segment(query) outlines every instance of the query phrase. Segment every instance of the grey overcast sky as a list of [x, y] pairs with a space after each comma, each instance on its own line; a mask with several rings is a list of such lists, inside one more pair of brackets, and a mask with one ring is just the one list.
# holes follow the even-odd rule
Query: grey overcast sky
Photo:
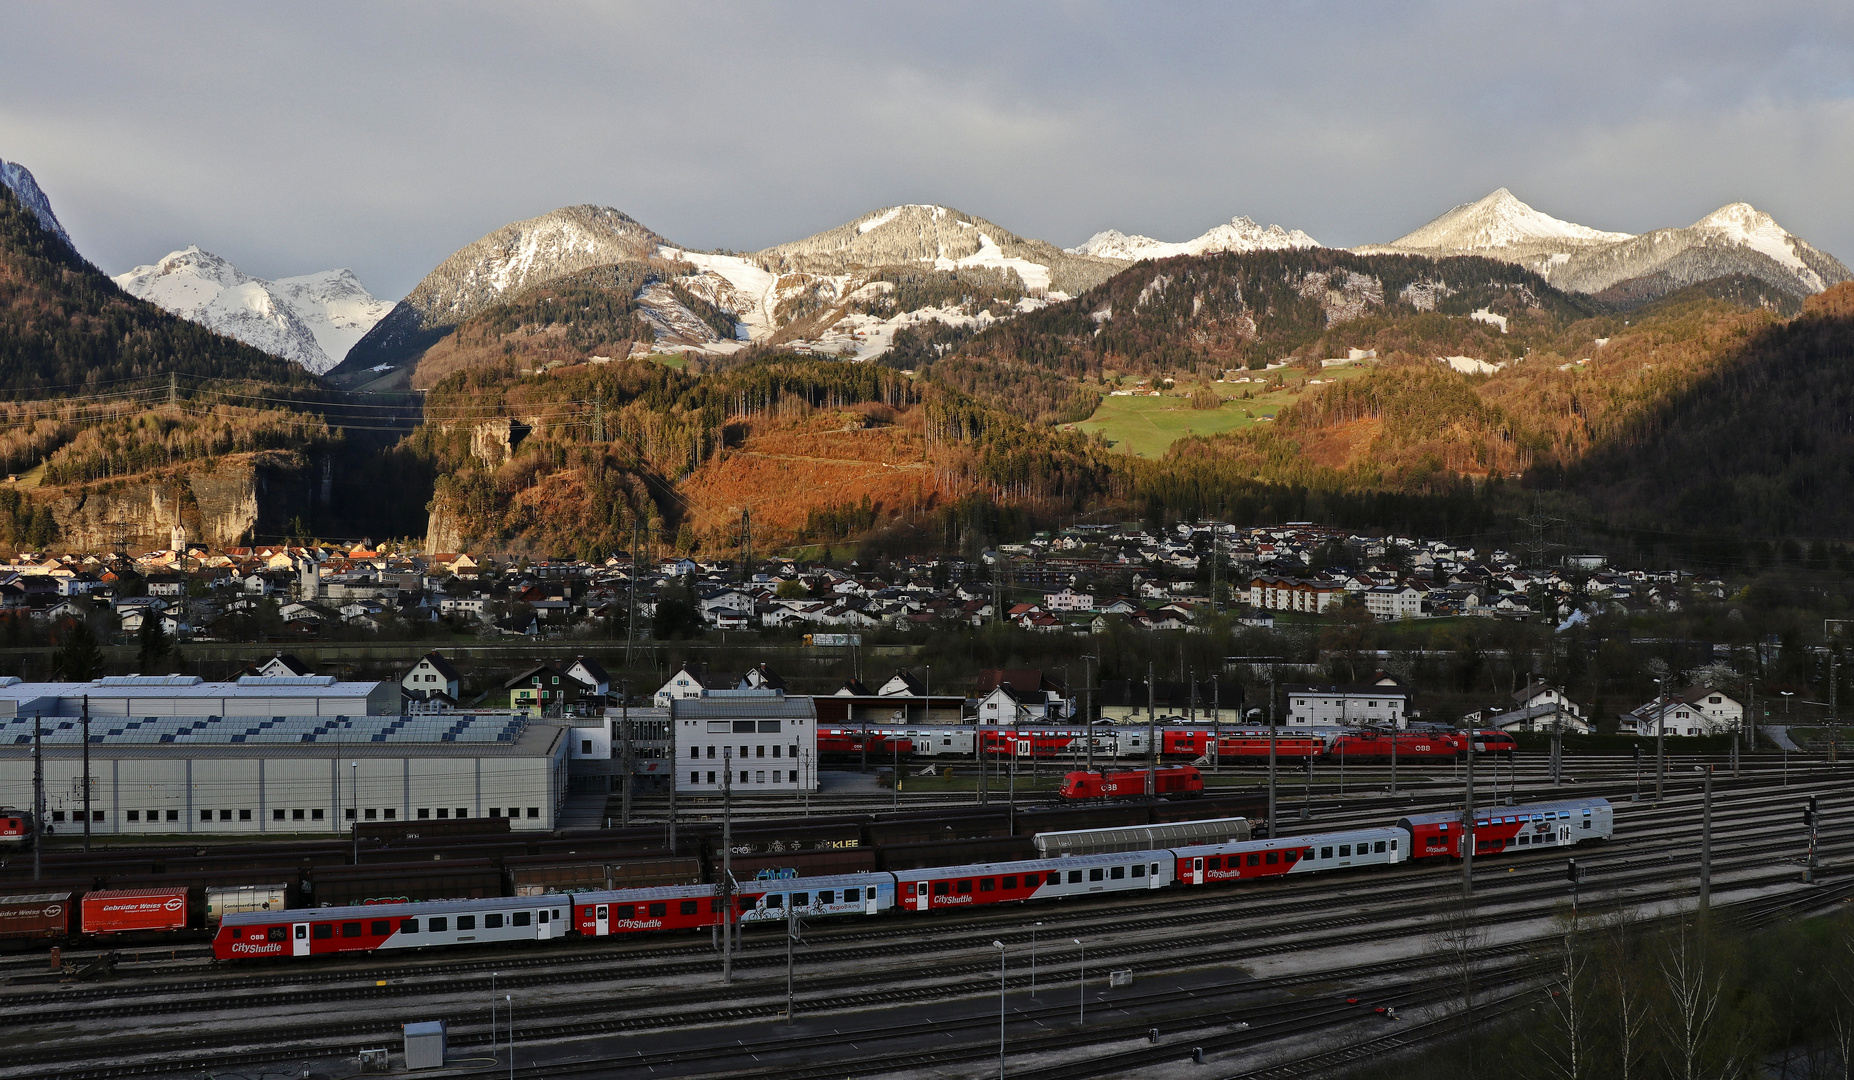
[[614, 205], [686, 246], [753, 249], [807, 235], [897, 202], [941, 202], [1067, 247], [1109, 227], [1178, 241], [1238, 214], [1305, 230], [1329, 245], [1385, 241], [1501, 185], [1551, 215], [1614, 231], [1687, 224], [1729, 201], [1749, 201], [1827, 251], [1854, 262], [1854, 4], [1677, 0], [1499, 3], [678, 3], [651, 4], [9, 4], [0, 43], [0, 156], [32, 168], [83, 253], [113, 274], [194, 242], [266, 278], [348, 265], [381, 297], [398, 298], [448, 253], [502, 224], [575, 202]]

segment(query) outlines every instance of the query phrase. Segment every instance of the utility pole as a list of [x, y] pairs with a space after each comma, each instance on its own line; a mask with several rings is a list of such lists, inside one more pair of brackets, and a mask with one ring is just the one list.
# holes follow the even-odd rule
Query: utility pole
[[676, 736], [678, 723], [677, 710], [672, 699], [668, 720], [669, 736], [667, 780], [669, 784], [668, 841], [669, 850], [672, 856], [677, 855], [677, 771], [680, 766]]
[[90, 718], [87, 693], [82, 700], [82, 736], [83, 740], [82, 757], [84, 832], [84, 851], [91, 851], [92, 816], [91, 805], [91, 778], [89, 758], [90, 732]]
[[[631, 825], [632, 802], [632, 788], [634, 772], [633, 741], [632, 725], [628, 715], [628, 682], [621, 682], [621, 717], [620, 724], [621, 746], [621, 826], [627, 828]], [[674, 782], [673, 766], [670, 782]]]
[[[1275, 713], [1275, 668], [1272, 662], [1269, 666], [1268, 680], [1269, 690], [1266, 706], [1266, 717], [1269, 729], [1267, 819], [1268, 838], [1272, 840], [1277, 836], [1277, 732]], [[1311, 768], [1312, 756], [1308, 755], [1309, 768]], [[1310, 797], [1310, 783], [1309, 779], [1309, 801]]]
[[41, 877], [41, 851], [46, 833], [42, 748], [42, 719], [39, 713], [34, 714], [34, 825], [35, 833], [33, 847], [33, 879], [36, 883]]
[[636, 599], [637, 579], [639, 572], [639, 548], [641, 544], [641, 519], [634, 519], [633, 542], [631, 548], [632, 571], [630, 575], [627, 620], [627, 638], [625, 661], [628, 667], [632, 661], [635, 638], [636, 616]]
[[731, 872], [731, 798], [733, 749], [731, 745], [723, 747], [723, 762], [725, 770], [723, 781], [724, 809], [723, 830], [722, 874], [718, 886], [722, 901], [723, 981], [731, 984], [732, 976], [731, 968], [734, 903], [733, 896], [733, 880]]
[[[1087, 683], [1084, 687], [1084, 719], [1086, 727], [1086, 770], [1090, 772], [1094, 770], [1095, 720], [1095, 710], [1093, 706], [1092, 696], [1094, 692], [1092, 667], [1092, 663], [1085, 665]], [[1098, 661], [1098, 657], [1092, 654], [1083, 655], [1084, 661]]]
[[788, 902], [787, 907], [788, 920], [787, 933], [787, 974], [786, 987], [787, 1001], [786, 1018], [788, 1024], [793, 1024], [795, 1017], [794, 978], [794, 949], [799, 933], [799, 924], [796, 911], [796, 905]]
[[1145, 785], [1145, 794], [1149, 797], [1156, 795], [1156, 769], [1157, 765], [1155, 705], [1156, 699], [1156, 685], [1154, 681], [1154, 664], [1149, 660], [1148, 685], [1148, 713], [1147, 754], [1148, 758]]
[[1655, 802], [1658, 807], [1663, 798], [1666, 769], [1666, 762], [1664, 746], [1665, 728], [1665, 703], [1658, 703], [1657, 708], [1656, 746], [1657, 767], [1655, 795]]
[[1704, 784], [1698, 908], [1702, 914], [1709, 912], [1710, 906], [1712, 832], [1712, 766], [1708, 765], [1704, 773]]
[[1475, 845], [1475, 806], [1474, 756], [1473, 733], [1469, 731], [1467, 741], [1466, 779], [1461, 842], [1462, 873], [1461, 894], [1464, 902], [1473, 898], [1473, 861]]

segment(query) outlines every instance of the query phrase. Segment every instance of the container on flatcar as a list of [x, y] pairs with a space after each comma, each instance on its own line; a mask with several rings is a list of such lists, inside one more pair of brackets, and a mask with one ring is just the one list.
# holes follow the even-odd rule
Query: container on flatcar
[[205, 916], [208, 926], [217, 925], [227, 914], [253, 912], [281, 911], [287, 909], [289, 888], [286, 883], [251, 885], [215, 885], [204, 888]]
[[55, 939], [69, 936], [73, 894], [69, 890], [0, 896], [0, 940], [14, 940], [48, 938]]
[[188, 889], [129, 889], [97, 891], [86, 894], [81, 900], [81, 927], [85, 934], [99, 935], [139, 931], [170, 931], [184, 929], [188, 923]]

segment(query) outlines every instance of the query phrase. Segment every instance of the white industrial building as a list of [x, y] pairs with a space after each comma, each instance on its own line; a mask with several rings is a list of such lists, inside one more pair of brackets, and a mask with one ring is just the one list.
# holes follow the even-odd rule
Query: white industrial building
[[84, 809], [84, 704], [89, 706], [89, 805], [92, 831], [108, 834], [344, 834], [354, 822], [508, 818], [515, 829], [552, 829], [568, 789], [568, 729], [504, 713], [409, 716], [398, 713], [398, 683], [341, 683], [327, 677], [243, 678], [234, 683], [206, 683], [194, 677], [130, 677], [85, 683], [31, 684], [7, 679], [0, 686], [0, 804], [32, 807], [35, 741], [43, 758], [45, 825], [55, 830], [81, 828]]
[[1410, 713], [1411, 693], [1407, 686], [1394, 677], [1379, 673], [1372, 682], [1360, 684], [1316, 685], [1287, 685], [1284, 689], [1288, 703], [1287, 724], [1295, 726], [1375, 726], [1406, 727]]
[[673, 700], [670, 706], [676, 791], [697, 794], [719, 794], [724, 789], [728, 769], [733, 769], [733, 792], [741, 794], [817, 790], [816, 708], [810, 697], [787, 697], [781, 690], [756, 690], [710, 691], [705, 697]]

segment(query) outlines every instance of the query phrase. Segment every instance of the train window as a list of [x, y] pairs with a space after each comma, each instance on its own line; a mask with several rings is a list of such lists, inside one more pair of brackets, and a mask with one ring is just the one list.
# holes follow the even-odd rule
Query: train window
[[272, 942], [282, 942], [287, 940], [288, 932], [288, 927], [276, 926], [267, 928], [265, 936], [266, 940]]
[[962, 879], [957, 882], [956, 887], [956, 893], [960, 895], [968, 895], [972, 893], [973, 889], [973, 883], [971, 879]]
[[979, 892], [988, 892], [995, 891], [996, 884], [994, 878], [985, 878], [979, 880]]
[[1154, 876], [1158, 875], [1159, 869], [1159, 864], [1155, 862], [1150, 864], [1149, 869], [1149, 873]]
[[1520, 845], [1529, 845], [1531, 841], [1530, 835], [1522, 833], [1518, 837], [1516, 842]]
[[415, 918], [407, 918], [400, 921], [399, 930], [400, 934], [415, 934], [419, 933], [419, 921]]
[[937, 881], [933, 883], [933, 895], [938, 896], [944, 896], [949, 894], [950, 890], [949, 882], [944, 881]]
[[429, 931], [433, 933], [440, 933], [448, 931], [448, 921], [447, 917], [432, 917], [428, 919], [427, 926]]
[[1283, 853], [1283, 858], [1285, 863], [1291, 866], [1303, 856], [1303, 852], [1298, 849], [1289, 849]]
[[493, 913], [484, 915], [484, 925], [485, 929], [495, 929], [502, 928], [504, 924], [504, 916], [500, 913]]
[[1131, 873], [1132, 877], [1137, 878], [1145, 876], [1146, 864], [1134, 864], [1131, 868]]
[[345, 938], [350, 937], [359, 937], [363, 936], [363, 924], [357, 920], [350, 922], [344, 922], [341, 927], [341, 936]]
[[1341, 858], [1349, 857], [1352, 852], [1351, 845], [1340, 845], [1338, 849], [1338, 856]]
[[319, 940], [331, 939], [334, 935], [334, 928], [333, 924], [325, 923], [317, 923], [312, 926], [312, 937]]
[[1082, 879], [1082, 872], [1078, 870], [1069, 871], [1068, 878], [1069, 883], [1080, 883]]
[[1008, 875], [1001, 878], [1000, 883], [1000, 887], [1005, 890], [1015, 890], [1018, 886], [1018, 878], [1014, 875]]
[[1280, 861], [1280, 854], [1274, 851], [1270, 851], [1266, 853], [1265, 863], [1269, 865], [1278, 865]]
[[476, 917], [471, 915], [458, 916], [457, 923], [457, 927], [459, 931], [472, 931], [476, 929]]
[[1582, 823], [1582, 827], [1587, 830], [1592, 828], [1592, 823], [1590, 819], [1585, 819]]
[[1379, 841], [1374, 844], [1373, 849], [1374, 853], [1385, 853], [1387, 849], [1387, 841]]
[[519, 927], [530, 925], [530, 912], [524, 911], [520, 911], [513, 914], [512, 925]]
[[1125, 868], [1121, 866], [1115, 866], [1110, 868], [1110, 879], [1120, 880], [1125, 878]]
[[1222, 869], [1222, 857], [1212, 857], [1206, 860], [1207, 869], [1215, 871]]
[[1249, 853], [1246, 857], [1246, 865], [1251, 866], [1260, 866], [1260, 853]]
[[667, 902], [653, 902], [648, 905], [648, 915], [651, 917], [664, 917], [667, 913]]
[[371, 936], [383, 937], [388, 936], [392, 933], [390, 920], [376, 920], [371, 922], [370, 929]]
[[698, 902], [694, 900], [681, 901], [679, 910], [682, 915], [694, 915], [698, 913]]
[[1389, 847], [1392, 852], [1395, 852], [1398, 848], [1398, 842], [1396, 839], [1392, 839], [1389, 843]]
[[777, 909], [783, 907], [785, 898], [783, 894], [769, 894], [764, 897], [765, 905], [766, 909]]
[[1324, 859], [1329, 859], [1333, 857], [1333, 847], [1326, 846], [1320, 848], [1320, 853], [1319, 858]]
[[[874, 902], [877, 898], [877, 888], [871, 885], [867, 890], [866, 899]], [[846, 901], [854, 899], [853, 891], [846, 892]]]
[[[820, 905], [831, 905], [835, 903], [835, 890], [820, 890], [816, 899]], [[854, 902], [855, 896], [852, 890], [846, 890], [845, 897], [845, 902]]]
[[[634, 916], [634, 905], [612, 905], [610, 909], [610, 917], [614, 920], [631, 920]], [[517, 913], [517, 925], [524, 925], [526, 920], [521, 917], [527, 913]]]

